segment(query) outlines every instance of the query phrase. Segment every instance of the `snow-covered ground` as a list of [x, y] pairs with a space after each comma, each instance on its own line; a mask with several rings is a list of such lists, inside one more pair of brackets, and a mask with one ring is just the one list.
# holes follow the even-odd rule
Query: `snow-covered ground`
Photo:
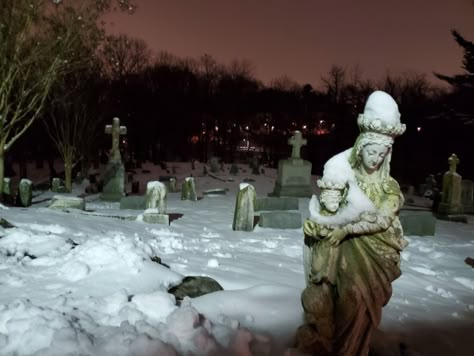
[[[46, 208], [51, 192], [37, 192], [32, 208], [11, 208], [0, 210], [0, 216], [13, 224], [14, 228], [0, 229], [0, 355], [269, 355], [281, 355], [291, 346], [295, 330], [302, 322], [302, 311], [299, 298], [304, 285], [302, 254], [302, 229], [279, 230], [256, 227], [253, 232], [232, 231], [232, 227], [236, 190], [245, 177], [253, 178], [258, 197], [264, 197], [272, 190], [277, 171], [266, 168], [264, 175], [251, 175], [248, 166], [240, 165], [245, 171], [234, 177], [225, 172], [217, 174], [222, 180], [202, 175], [202, 164], [192, 171], [190, 163], [168, 164], [170, 172], [149, 164], [136, 172], [142, 186], [164, 174], [169, 176], [174, 165], [179, 187], [184, 177], [194, 174], [198, 195], [210, 188], [229, 188], [226, 195], [205, 196], [196, 202], [180, 201], [180, 193], [169, 193], [167, 207], [172, 217], [170, 226], [150, 224], [118, 218], [138, 216], [141, 210], [118, 210], [118, 203], [101, 203], [96, 195], [87, 196], [87, 212], [61, 212]], [[381, 327], [373, 339], [377, 355], [398, 355], [407, 344], [405, 355], [471, 355], [474, 351], [474, 270], [464, 259], [474, 256], [474, 220], [470, 215], [468, 224], [437, 221], [435, 237], [406, 236], [410, 243], [402, 255], [402, 276], [393, 285], [393, 297], [384, 309]], [[218, 281], [225, 290], [185, 301], [178, 307], [168, 288], [179, 283], [184, 276], [209, 276]], [[307, 219], [309, 199], [299, 199], [301, 216]], [[169, 268], [152, 261], [157, 255]], [[75, 186], [74, 194], [82, 193], [84, 186]], [[43, 172], [37, 172], [39, 181]]]

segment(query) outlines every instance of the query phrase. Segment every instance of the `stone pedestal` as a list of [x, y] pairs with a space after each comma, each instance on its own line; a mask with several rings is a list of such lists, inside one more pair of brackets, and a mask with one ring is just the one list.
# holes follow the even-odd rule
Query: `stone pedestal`
[[272, 196], [310, 197], [313, 194], [311, 186], [311, 172], [312, 164], [305, 160], [298, 158], [291, 158], [284, 160], [280, 160], [278, 166], [278, 175], [273, 192], [268, 195]]
[[106, 167], [105, 172], [103, 178], [103, 188], [102, 193], [100, 197], [101, 200], [108, 201], [119, 202], [124, 195], [125, 187], [125, 169], [123, 163], [120, 161], [109, 161]]

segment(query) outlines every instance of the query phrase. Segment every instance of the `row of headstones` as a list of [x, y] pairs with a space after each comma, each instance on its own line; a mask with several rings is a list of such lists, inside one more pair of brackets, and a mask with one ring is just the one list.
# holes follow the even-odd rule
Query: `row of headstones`
[[[220, 171], [225, 171], [223, 161], [221, 161], [216, 157], [212, 157], [209, 161], [209, 171], [212, 173], [217, 173]], [[261, 172], [258, 157], [253, 157], [248, 164], [252, 174], [259, 175]], [[235, 164], [232, 164], [228, 172], [232, 175], [238, 175], [239, 171], [239, 167]], [[204, 175], [208, 174], [206, 166], [204, 164], [203, 169], [203, 173]]]

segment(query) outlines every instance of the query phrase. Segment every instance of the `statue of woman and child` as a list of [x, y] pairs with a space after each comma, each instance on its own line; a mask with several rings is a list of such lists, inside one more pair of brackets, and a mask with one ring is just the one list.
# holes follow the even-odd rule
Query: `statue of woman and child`
[[305, 323], [297, 329], [296, 346], [302, 352], [315, 355], [368, 356], [371, 333], [380, 324], [382, 307], [389, 302], [392, 292], [391, 283], [400, 276], [400, 252], [407, 245], [398, 216], [399, 211], [403, 203], [403, 196], [397, 181], [390, 176], [390, 162], [394, 138], [404, 133], [406, 126], [400, 122], [398, 106], [392, 97], [383, 91], [375, 91], [368, 98], [364, 111], [358, 118], [360, 133], [353, 147], [332, 157], [324, 166], [323, 176], [317, 183], [321, 191], [319, 201], [314, 195], [310, 203], [311, 217], [304, 222], [305, 244], [304, 262], [307, 285], [301, 296]]

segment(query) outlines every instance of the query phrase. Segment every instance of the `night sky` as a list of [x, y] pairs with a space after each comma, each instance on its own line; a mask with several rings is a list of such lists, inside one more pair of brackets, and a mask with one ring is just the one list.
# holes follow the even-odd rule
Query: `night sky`
[[456, 29], [468, 40], [474, 41], [474, 9], [473, 0], [135, 0], [139, 8], [134, 15], [112, 15], [110, 31], [144, 39], [155, 53], [164, 50], [180, 57], [198, 57], [205, 53], [212, 55], [218, 62], [226, 64], [233, 59], [249, 59], [254, 65], [254, 75], [268, 85], [271, 79], [286, 75], [302, 84], [310, 83], [315, 87], [321, 86], [320, 78], [328, 72], [332, 64], [350, 67], [356, 65], [361, 69], [363, 78], [381, 79], [387, 71], [394, 74], [409, 71], [428, 74], [429, 80], [442, 84], [430, 74], [435, 71], [445, 74], [461, 73], [462, 51], [453, 38], [449, 30]]

